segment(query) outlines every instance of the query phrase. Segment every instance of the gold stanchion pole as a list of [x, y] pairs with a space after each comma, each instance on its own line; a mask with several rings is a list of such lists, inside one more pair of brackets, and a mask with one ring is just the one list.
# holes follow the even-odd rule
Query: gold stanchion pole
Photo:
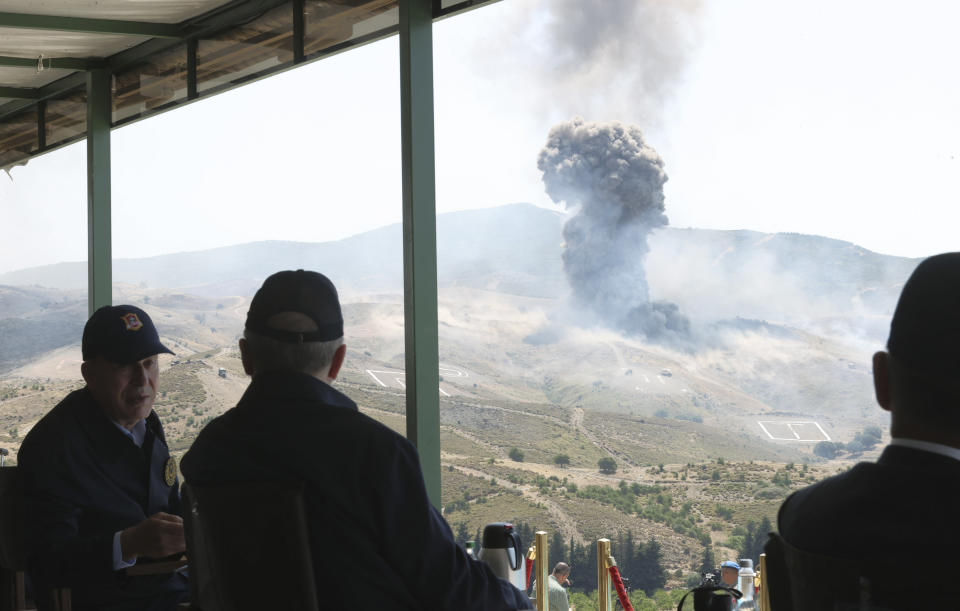
[[608, 571], [608, 560], [611, 550], [611, 544], [609, 539], [602, 538], [597, 540], [597, 559], [598, 607], [599, 611], [612, 611], [610, 581]]
[[767, 569], [766, 554], [762, 553], [759, 557], [760, 577], [760, 602], [759, 611], [771, 611], [770, 601], [769, 584]]
[[536, 603], [537, 611], [549, 611], [548, 588], [548, 549], [547, 532], [538, 530], [535, 534], [536, 562]]

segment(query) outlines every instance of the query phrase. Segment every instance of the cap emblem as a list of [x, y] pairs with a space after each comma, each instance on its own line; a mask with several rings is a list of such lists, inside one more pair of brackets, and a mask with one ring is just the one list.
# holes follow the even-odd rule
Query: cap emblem
[[128, 313], [122, 317], [126, 326], [126, 330], [135, 331], [140, 330], [143, 326], [143, 324], [140, 320], [136, 313]]

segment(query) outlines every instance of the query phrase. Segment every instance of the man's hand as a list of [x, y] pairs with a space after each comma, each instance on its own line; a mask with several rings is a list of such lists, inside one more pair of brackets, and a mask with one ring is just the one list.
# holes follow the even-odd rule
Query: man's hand
[[159, 512], [136, 525], [123, 530], [121, 536], [121, 548], [124, 561], [129, 562], [140, 556], [159, 558], [186, 551], [182, 518], [175, 515]]

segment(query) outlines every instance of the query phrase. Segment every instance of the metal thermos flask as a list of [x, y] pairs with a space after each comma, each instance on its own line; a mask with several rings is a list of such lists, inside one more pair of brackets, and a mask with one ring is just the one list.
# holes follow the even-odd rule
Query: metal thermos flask
[[754, 583], [755, 573], [753, 569], [753, 563], [752, 559], [739, 559], [740, 567], [738, 589], [742, 592], [743, 596], [737, 603], [737, 609], [756, 609], [756, 601], [754, 600], [755, 588]]
[[509, 582], [522, 591], [526, 591], [525, 576], [522, 566], [523, 553], [521, 539], [510, 523], [499, 522], [486, 525], [483, 532], [482, 545], [478, 557], [482, 561], [488, 564], [497, 576]]

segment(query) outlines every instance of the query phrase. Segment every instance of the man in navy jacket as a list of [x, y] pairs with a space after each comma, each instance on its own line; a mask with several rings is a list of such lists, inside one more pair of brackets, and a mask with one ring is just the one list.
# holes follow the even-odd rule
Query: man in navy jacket
[[344, 360], [343, 319], [335, 287], [324, 275], [300, 270], [280, 272], [268, 278], [252, 299], [240, 348], [243, 367], [254, 379], [236, 407], [206, 425], [182, 461], [183, 474], [191, 485], [264, 481], [302, 482], [319, 600], [323, 609], [493, 611], [529, 608], [529, 600], [511, 585], [497, 578], [488, 566], [471, 558], [455, 543], [451, 530], [427, 497], [417, 453], [412, 444], [389, 428], [359, 412], [354, 402], [331, 386]]
[[873, 355], [873, 373], [876, 398], [881, 408], [891, 413], [891, 441], [876, 463], [861, 462], [848, 471], [794, 493], [781, 506], [778, 519], [780, 535], [789, 543], [804, 551], [856, 560], [877, 559], [911, 559], [935, 565], [942, 560], [955, 567], [960, 535], [955, 523], [960, 512], [960, 384], [960, 253], [946, 253], [923, 260], [904, 286], [892, 320], [886, 350]]
[[155, 576], [127, 576], [125, 569], [141, 561], [185, 551], [176, 464], [169, 454], [161, 423], [153, 408], [159, 378], [158, 353], [170, 352], [161, 342], [150, 317], [138, 307], [123, 305], [99, 308], [86, 324], [82, 342], [83, 362], [81, 371], [87, 386], [68, 395], [31, 429], [18, 452], [18, 464], [23, 475], [26, 509], [26, 538], [29, 573], [37, 588], [69, 586], [75, 611], [90, 609], [116, 611], [168, 611], [187, 598], [187, 581], [178, 573]]

